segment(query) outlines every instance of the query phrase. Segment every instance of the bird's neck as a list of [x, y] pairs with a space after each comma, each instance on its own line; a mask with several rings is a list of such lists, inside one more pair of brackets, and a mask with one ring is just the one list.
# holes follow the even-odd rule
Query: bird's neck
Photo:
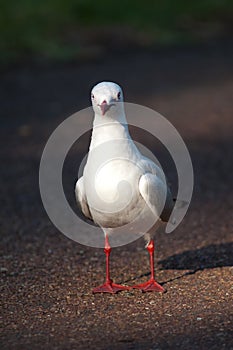
[[104, 116], [99, 114], [95, 113], [93, 127], [101, 126], [111, 124], [126, 124], [127, 126], [127, 122], [126, 117], [124, 112], [123, 112], [119, 114], [113, 113], [112, 110], [110, 115], [106, 115], [106, 113]]
[[128, 129], [128, 125], [126, 119], [124, 115], [120, 116], [117, 120], [115, 119], [111, 119], [111, 118], [98, 115], [95, 115], [92, 134], [90, 149], [99, 145], [113, 140], [120, 139], [130, 139], [130, 137]]

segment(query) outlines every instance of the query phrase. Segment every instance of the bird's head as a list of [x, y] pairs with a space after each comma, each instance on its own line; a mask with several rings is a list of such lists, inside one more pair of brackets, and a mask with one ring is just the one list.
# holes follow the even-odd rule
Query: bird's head
[[93, 87], [91, 94], [91, 98], [93, 109], [96, 115], [104, 117], [109, 117], [114, 119], [118, 116], [124, 115], [123, 97], [123, 93], [121, 87], [115, 83], [111, 82], [102, 82]]

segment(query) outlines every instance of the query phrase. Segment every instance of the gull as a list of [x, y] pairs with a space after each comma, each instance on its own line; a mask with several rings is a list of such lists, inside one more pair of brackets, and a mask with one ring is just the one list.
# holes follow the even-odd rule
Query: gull
[[[85, 217], [89, 219], [102, 228], [105, 236], [105, 243], [104, 250], [106, 257], [106, 281], [101, 285], [93, 289], [93, 293], [115, 293], [132, 288], [140, 289], [144, 292], [153, 291], [164, 292], [164, 288], [155, 280], [154, 267], [154, 233], [163, 222], [167, 222], [174, 206], [174, 201], [162, 170], [160, 166], [141, 154], [130, 135], [125, 113], [122, 88], [117, 84], [112, 82], [102, 82], [93, 87], [91, 94], [91, 98], [94, 115], [93, 130], [88, 154], [82, 177], [79, 178], [75, 186], [75, 194], [77, 203]], [[127, 231], [143, 231], [144, 223], [146, 228], [145, 237], [147, 250], [149, 251], [151, 276], [147, 282], [130, 287], [114, 283], [110, 276], [110, 269], [109, 269], [111, 248], [110, 243], [110, 237], [118, 234], [117, 229], [122, 228], [127, 238]]]

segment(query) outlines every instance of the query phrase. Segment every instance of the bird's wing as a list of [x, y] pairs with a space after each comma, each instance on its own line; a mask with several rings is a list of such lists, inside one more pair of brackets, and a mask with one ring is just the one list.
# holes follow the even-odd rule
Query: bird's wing
[[164, 183], [165, 182], [167, 194], [166, 195], [166, 199], [164, 207], [160, 216], [160, 219], [165, 222], [168, 222], [173, 209], [174, 209], [175, 203], [174, 198], [173, 200], [172, 194], [165, 175], [163, 171], [160, 166], [156, 164], [148, 158], [147, 157], [143, 157], [141, 161], [142, 166], [144, 167], [146, 171], [155, 175]]
[[165, 176], [163, 171], [160, 166], [156, 164], [150, 159], [144, 156], [142, 156], [139, 163], [139, 166], [143, 168], [146, 174], [146, 172], [147, 172], [157, 176], [158, 177], [162, 180]]
[[173, 198], [169, 187], [167, 185], [167, 191], [165, 204], [161, 214], [160, 215], [161, 220], [164, 222], [168, 222], [172, 212], [175, 205], [175, 202]]
[[[174, 204], [170, 191], [166, 183], [162, 179], [155, 175], [150, 173], [145, 173], [147, 174], [142, 175], [139, 182], [139, 191], [148, 206], [157, 218], [158, 217], [163, 221], [168, 221], [173, 208]], [[165, 203], [164, 202], [164, 196], [166, 196]]]
[[82, 177], [76, 182], [75, 189], [75, 195], [78, 206], [82, 212], [88, 219], [93, 220], [89, 208], [86, 197], [84, 185], [83, 181], [83, 177]]

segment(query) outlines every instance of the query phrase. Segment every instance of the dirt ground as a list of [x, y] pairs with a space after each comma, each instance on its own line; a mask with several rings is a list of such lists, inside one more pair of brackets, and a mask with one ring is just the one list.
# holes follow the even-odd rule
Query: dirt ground
[[[233, 198], [232, 194], [233, 176], [233, 121], [232, 110], [233, 88], [233, 45], [226, 43], [221, 45], [147, 52], [135, 52], [110, 55], [99, 60], [87, 63], [66, 65], [19, 67], [3, 72], [0, 83], [1, 109], [1, 165], [0, 170], [1, 188], [1, 349], [13, 350], [40, 349], [180, 349], [233, 349], [232, 325], [233, 229]], [[49, 135], [59, 123], [74, 112], [89, 105], [89, 89], [100, 80], [111, 80], [121, 83], [125, 92], [125, 100], [154, 108], [168, 118], [180, 132], [190, 150], [195, 174], [195, 185], [192, 203], [183, 223], [171, 234], [156, 234], [156, 278], [166, 289], [167, 293], [142, 293], [137, 290], [111, 295], [92, 295], [91, 288], [98, 285], [104, 280], [105, 258], [102, 250], [83, 246], [70, 240], [59, 232], [49, 220], [43, 208], [39, 193], [38, 172], [41, 153]], [[144, 240], [139, 240], [126, 246], [113, 249], [112, 253], [111, 270], [114, 281], [131, 285], [145, 281], [149, 273], [149, 262], [147, 252], [144, 248]], [[71, 197], [75, 176], [74, 168], [88, 145], [84, 144], [82, 149], [71, 159], [64, 172], [64, 182]], [[166, 158], [163, 152], [150, 145], [166, 168]], [[169, 165], [166, 169], [171, 182], [175, 180], [175, 168]]]

